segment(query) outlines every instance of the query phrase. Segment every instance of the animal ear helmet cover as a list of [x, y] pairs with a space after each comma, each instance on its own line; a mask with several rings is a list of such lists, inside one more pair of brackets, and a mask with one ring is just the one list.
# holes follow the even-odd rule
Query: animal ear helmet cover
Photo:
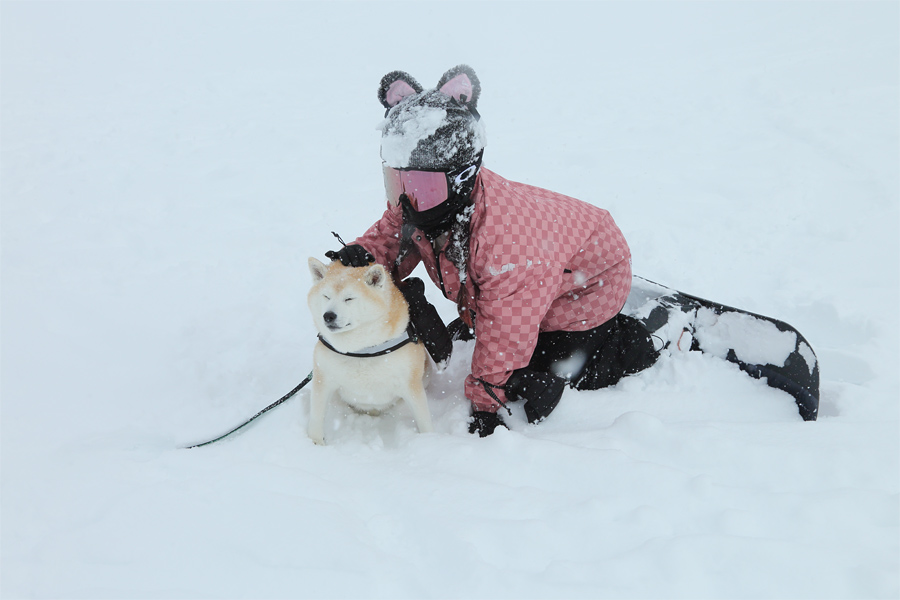
[[379, 127], [382, 132], [381, 155], [387, 165], [397, 169], [412, 169], [449, 172], [461, 170], [478, 163], [485, 145], [485, 132], [476, 109], [482, 87], [473, 69], [466, 65], [459, 65], [445, 72], [434, 89], [426, 90], [409, 74], [401, 71], [393, 71], [382, 78], [378, 91], [378, 99], [387, 110], [385, 119]]

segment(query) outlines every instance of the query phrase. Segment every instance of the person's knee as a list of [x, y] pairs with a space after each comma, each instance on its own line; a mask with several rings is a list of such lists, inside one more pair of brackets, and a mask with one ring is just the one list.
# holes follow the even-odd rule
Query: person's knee
[[515, 400], [523, 400], [525, 412], [529, 422], [534, 423], [542, 420], [548, 416], [558, 404], [567, 384], [566, 380], [549, 373], [524, 369], [520, 369], [513, 372], [504, 387], [508, 398]]
[[574, 388], [581, 390], [594, 390], [612, 386], [618, 383], [623, 377], [640, 372], [651, 366], [657, 361], [659, 354], [655, 349], [651, 336], [644, 326], [634, 318], [620, 314], [615, 317], [615, 322], [603, 342], [596, 350], [591, 361], [587, 364], [581, 377], [574, 382]]
[[619, 347], [619, 360], [626, 375], [634, 374], [644, 370], [655, 364], [659, 357], [659, 351], [656, 350], [650, 333], [640, 321], [626, 315], [620, 314], [616, 316], [619, 321], [620, 342]]

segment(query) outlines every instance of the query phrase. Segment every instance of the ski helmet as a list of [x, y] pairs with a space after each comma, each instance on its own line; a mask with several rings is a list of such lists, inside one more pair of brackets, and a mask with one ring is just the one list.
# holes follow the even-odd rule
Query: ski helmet
[[[458, 65], [443, 75], [434, 89], [426, 90], [410, 75], [401, 71], [393, 71], [382, 78], [378, 91], [378, 99], [386, 109], [385, 118], [381, 125], [381, 157], [387, 166], [395, 169], [463, 173], [474, 167], [473, 173], [477, 172], [485, 144], [485, 131], [476, 108], [481, 89], [480, 83], [473, 69], [465, 65]], [[471, 194], [475, 178], [466, 176], [462, 179], [455, 177], [452, 184], [455, 193], [467, 197]]]

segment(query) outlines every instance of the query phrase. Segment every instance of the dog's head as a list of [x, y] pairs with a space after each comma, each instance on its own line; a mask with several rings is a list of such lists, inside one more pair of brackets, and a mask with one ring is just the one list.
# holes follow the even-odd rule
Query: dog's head
[[404, 330], [408, 321], [408, 308], [399, 291], [382, 265], [376, 264], [358, 268], [343, 266], [340, 261], [332, 261], [329, 266], [311, 257], [308, 264], [314, 283], [308, 295], [308, 302], [315, 326], [320, 334], [332, 343], [338, 342], [342, 346], [359, 344], [363, 347], [380, 343], [397, 335]]

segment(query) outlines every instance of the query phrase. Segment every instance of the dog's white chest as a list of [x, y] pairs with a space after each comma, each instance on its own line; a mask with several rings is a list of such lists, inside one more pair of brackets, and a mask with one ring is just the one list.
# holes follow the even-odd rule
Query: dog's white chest
[[418, 369], [410, 361], [410, 354], [402, 349], [381, 356], [365, 357], [351, 357], [339, 354], [320, 346], [315, 351], [316, 368], [327, 375], [329, 379], [335, 382], [336, 392], [343, 401], [363, 411], [384, 411], [397, 401], [408, 388], [410, 379], [415, 376]]

